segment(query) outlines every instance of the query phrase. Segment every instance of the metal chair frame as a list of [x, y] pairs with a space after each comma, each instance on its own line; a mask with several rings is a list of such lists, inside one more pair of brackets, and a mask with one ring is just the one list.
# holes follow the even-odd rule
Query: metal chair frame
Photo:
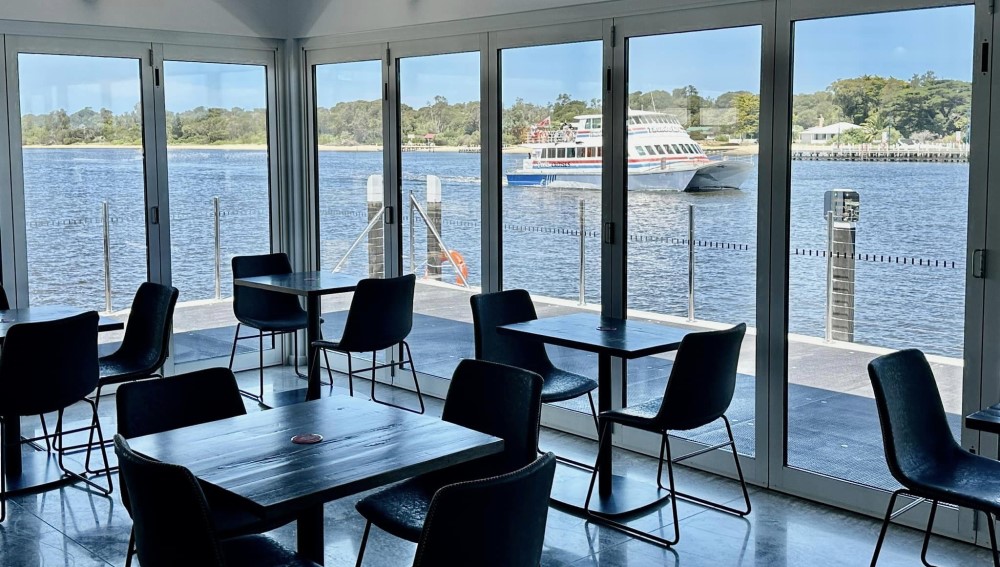
[[[377, 403], [423, 415], [425, 407], [409, 345], [406, 341], [400, 341], [405, 353], [405, 359], [383, 363], [377, 363], [377, 351], [372, 351], [372, 366], [368, 369], [371, 373], [371, 400]], [[385, 368], [397, 368], [401, 370], [408, 367], [412, 375], [419, 404], [419, 411], [414, 409], [377, 399], [375, 391], [376, 379], [376, 371]], [[329, 349], [346, 355], [348, 368], [347, 372], [349, 387], [349, 393], [352, 398], [354, 394], [353, 381], [354, 373], [351, 351], [342, 350], [325, 346], [314, 346], [314, 350], [322, 350], [326, 361], [328, 373], [330, 373], [330, 381], [329, 385], [332, 391], [333, 385], [332, 372], [327, 353]], [[314, 352], [312, 359], [314, 364], [318, 363], [318, 353]]]
[[[294, 370], [297, 376], [308, 379], [308, 376], [299, 372], [298, 353], [298, 331], [265, 331], [257, 329], [258, 333], [240, 337], [240, 329], [243, 323], [237, 323], [228, 369], [232, 370], [235, 358], [238, 341], [255, 338], [259, 338], [259, 393], [255, 394], [241, 388], [240, 394], [264, 406], [264, 336], [268, 335], [274, 346], [276, 337], [288, 334], [293, 334], [293, 356]], [[329, 373], [329, 384], [332, 388], [333, 382], [332, 373]], [[329, 370], [329, 362], [327, 358], [327, 366]]]

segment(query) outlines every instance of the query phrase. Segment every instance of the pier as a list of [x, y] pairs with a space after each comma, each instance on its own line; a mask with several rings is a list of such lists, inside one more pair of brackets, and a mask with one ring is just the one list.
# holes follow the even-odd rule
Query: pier
[[938, 163], [967, 163], [969, 159], [969, 150], [965, 148], [930, 148], [916, 149], [894, 148], [839, 148], [822, 146], [815, 148], [797, 148], [792, 150], [792, 159], [803, 161], [846, 161], [869, 162], [915, 162]]

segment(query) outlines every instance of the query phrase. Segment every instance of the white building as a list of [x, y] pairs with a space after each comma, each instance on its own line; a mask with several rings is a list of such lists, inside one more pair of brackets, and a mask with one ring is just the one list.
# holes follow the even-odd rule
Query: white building
[[841, 133], [850, 130], [860, 128], [860, 126], [846, 122], [839, 122], [830, 125], [813, 127], [805, 130], [800, 133], [800, 142], [808, 144], [824, 144], [834, 139]]

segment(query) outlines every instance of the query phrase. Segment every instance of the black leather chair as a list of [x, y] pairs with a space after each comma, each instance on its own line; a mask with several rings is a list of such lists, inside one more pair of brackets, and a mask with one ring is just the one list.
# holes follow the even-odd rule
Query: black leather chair
[[[235, 376], [227, 368], [211, 368], [156, 380], [130, 383], [121, 386], [116, 394], [118, 431], [126, 439], [242, 415], [246, 412]], [[244, 507], [227, 492], [211, 485], [203, 485], [202, 489], [208, 499], [215, 528], [220, 537], [225, 538], [268, 531], [294, 520], [290, 518], [265, 522]], [[122, 482], [121, 499], [127, 510], [132, 511], [127, 488]], [[130, 566], [135, 550], [134, 532], [132, 533], [125, 567]]]
[[[410, 274], [394, 278], [360, 280], [354, 292], [341, 338], [337, 341], [318, 340], [311, 346], [326, 353], [327, 349], [346, 354], [348, 366], [349, 392], [353, 396], [353, 370], [351, 353], [372, 352], [371, 379], [371, 397], [374, 402], [422, 414], [425, 408], [409, 346], [405, 339], [412, 329], [415, 275]], [[375, 395], [376, 370], [384, 368], [409, 366], [419, 402], [419, 411], [379, 400]], [[402, 361], [379, 364], [376, 359], [377, 351], [401, 345], [405, 356]], [[318, 355], [312, 357], [313, 363], [318, 363]]]
[[172, 567], [180, 565], [262, 567], [308, 567], [316, 564], [298, 556], [266, 536], [254, 535], [222, 539], [212, 517], [212, 509], [198, 481], [187, 468], [148, 459], [132, 451], [124, 437], [116, 434], [114, 441], [123, 483], [128, 488], [138, 557], [143, 567]]
[[[168, 356], [172, 319], [178, 296], [177, 288], [144, 281], [139, 287], [133, 300], [122, 342], [118, 349], [109, 355], [99, 358], [98, 363], [100, 376], [94, 400], [99, 407], [102, 387], [149, 378], [161, 377], [160, 371]], [[107, 472], [91, 469], [90, 463], [94, 440], [92, 435], [87, 444], [86, 470], [91, 473]], [[79, 447], [66, 447], [71, 450]]]
[[474, 565], [480, 567], [539, 566], [543, 546], [549, 499], [556, 465], [554, 454], [548, 453], [522, 469], [503, 475], [445, 486], [438, 490], [432, 499], [416, 553], [414, 566]]
[[[111, 478], [107, 475], [107, 489], [78, 473], [68, 469], [63, 458], [65, 450], [62, 441], [64, 435], [95, 429], [99, 441], [103, 441], [96, 404], [86, 397], [97, 387], [98, 378], [97, 343], [98, 313], [87, 312], [79, 315], [52, 321], [15, 324], [8, 330], [0, 352], [0, 392], [0, 436], [8, 419], [57, 412], [58, 418], [53, 436], [56, 441], [58, 462], [63, 473], [87, 484], [105, 494], [110, 494], [113, 489]], [[79, 401], [89, 404], [92, 410], [92, 425], [72, 430], [63, 430], [63, 410]], [[6, 517], [6, 484], [0, 485], [0, 522]], [[0, 461], [0, 480], [6, 476], [6, 463]], [[101, 450], [107, 467], [107, 456], [102, 442]]]
[[[669, 547], [677, 543], [680, 537], [677, 499], [682, 498], [722, 511], [742, 516], [749, 514], [751, 510], [749, 495], [740, 464], [730, 423], [725, 414], [731, 403], [734, 394], [740, 350], [747, 326], [742, 323], [727, 330], [692, 333], [684, 337], [676, 354], [663, 397], [623, 409], [603, 412], [599, 415], [600, 433], [599, 442], [604, 450], [611, 451], [612, 423], [661, 434], [661, 447], [657, 476], [658, 487], [669, 491], [673, 517], [674, 538], [670, 540], [653, 535], [590, 512], [590, 503], [599, 471], [596, 463], [584, 507], [590, 515], [602, 523], [653, 544]], [[676, 491], [674, 481], [673, 464], [727, 446], [731, 449], [745, 502], [745, 509], [737, 509]], [[676, 458], [672, 457], [669, 441], [669, 431], [687, 431], [706, 425], [720, 419], [725, 425], [729, 441], [703, 448]], [[664, 461], [668, 472], [668, 486], [663, 486], [662, 475]]]
[[[964, 451], [951, 434], [933, 372], [920, 350], [909, 349], [875, 358], [868, 366], [880, 422], [886, 459], [891, 475], [904, 487], [892, 493], [871, 562], [875, 566], [891, 519], [908, 510], [925, 499], [932, 502], [920, 559], [928, 566], [926, 555], [938, 503], [943, 502], [980, 511], [986, 514], [994, 566], [1000, 567], [994, 523], [1000, 511], [1000, 462]], [[901, 493], [917, 499], [893, 514], [896, 499]]]
[[[241, 389], [244, 396], [263, 404], [264, 376], [264, 338], [267, 334], [273, 340], [277, 335], [293, 334], [293, 360], [296, 373], [303, 377], [298, 368], [298, 332], [308, 327], [307, 313], [301, 306], [297, 297], [293, 295], [243, 286], [233, 286], [233, 310], [238, 322], [233, 343], [229, 365], [232, 370], [238, 340], [259, 338], [259, 390], [257, 394]], [[284, 252], [260, 255], [236, 256], [232, 259], [233, 279], [292, 273], [290, 261]], [[243, 325], [256, 329], [257, 335], [240, 336], [240, 329]]]
[[3, 287], [0, 285], [0, 310], [6, 310], [10, 309], [10, 305], [6, 294]]
[[367, 521], [358, 556], [357, 565], [361, 564], [372, 524], [391, 534], [412, 542], [419, 542], [434, 494], [443, 486], [457, 482], [505, 474], [519, 469], [535, 461], [540, 415], [540, 394], [543, 381], [537, 374], [518, 368], [477, 360], [461, 360], [454, 372], [442, 413], [443, 420], [504, 439], [504, 450], [500, 453], [434, 473], [410, 479], [366, 497], [355, 506]]
[[[544, 344], [498, 333], [496, 326], [535, 320], [537, 315], [529, 293], [523, 288], [471, 296], [471, 303], [474, 326], [476, 358], [527, 369], [543, 377], [542, 403], [554, 403], [568, 400], [587, 394], [595, 424], [595, 430], [598, 430], [597, 415], [592, 393], [598, 386], [596, 380], [560, 369], [554, 366], [548, 356]], [[591, 471], [590, 465], [556, 455], [558, 460]]]

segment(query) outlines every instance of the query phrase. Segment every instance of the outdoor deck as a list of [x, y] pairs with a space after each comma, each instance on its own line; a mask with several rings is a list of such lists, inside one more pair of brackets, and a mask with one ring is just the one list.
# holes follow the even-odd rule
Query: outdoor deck
[[[794, 381], [788, 384], [789, 463], [793, 466], [882, 488], [897, 487], [885, 464], [878, 418], [866, 369], [867, 362], [888, 350], [849, 343], [826, 343], [820, 338], [790, 336], [789, 341], [789, 367]], [[413, 332], [409, 339], [418, 372], [444, 377], [449, 377], [460, 359], [474, 357], [473, 331], [469, 298], [474, 292], [446, 285], [423, 283], [417, 286]], [[230, 300], [181, 304], [176, 308], [174, 354], [176, 364], [216, 358], [222, 365], [228, 362], [235, 326]], [[752, 328], [744, 341], [734, 402], [728, 412], [741, 454], [755, 454], [755, 404], [754, 355], [756, 335]], [[662, 395], [672, 362], [672, 355], [662, 355], [629, 362], [626, 389], [628, 403], [637, 403]], [[962, 369], [960, 359], [930, 358], [955, 435], [960, 431]], [[551, 356], [557, 365], [585, 375], [596, 376], [597, 355], [549, 346]], [[350, 295], [324, 297], [324, 336], [337, 337], [343, 325]], [[542, 317], [597, 307], [577, 305], [570, 301], [534, 297], [538, 314]], [[722, 328], [724, 324], [702, 321], [688, 323], [684, 318], [635, 312], [630, 317], [699, 329]], [[723, 440], [724, 428], [719, 424], [680, 434], [689, 439], [708, 442]], [[574, 410], [590, 412], [585, 398], [560, 404]], [[255, 341], [241, 341], [238, 353], [256, 352]], [[104, 341], [115, 341], [121, 338], [109, 332]]]

